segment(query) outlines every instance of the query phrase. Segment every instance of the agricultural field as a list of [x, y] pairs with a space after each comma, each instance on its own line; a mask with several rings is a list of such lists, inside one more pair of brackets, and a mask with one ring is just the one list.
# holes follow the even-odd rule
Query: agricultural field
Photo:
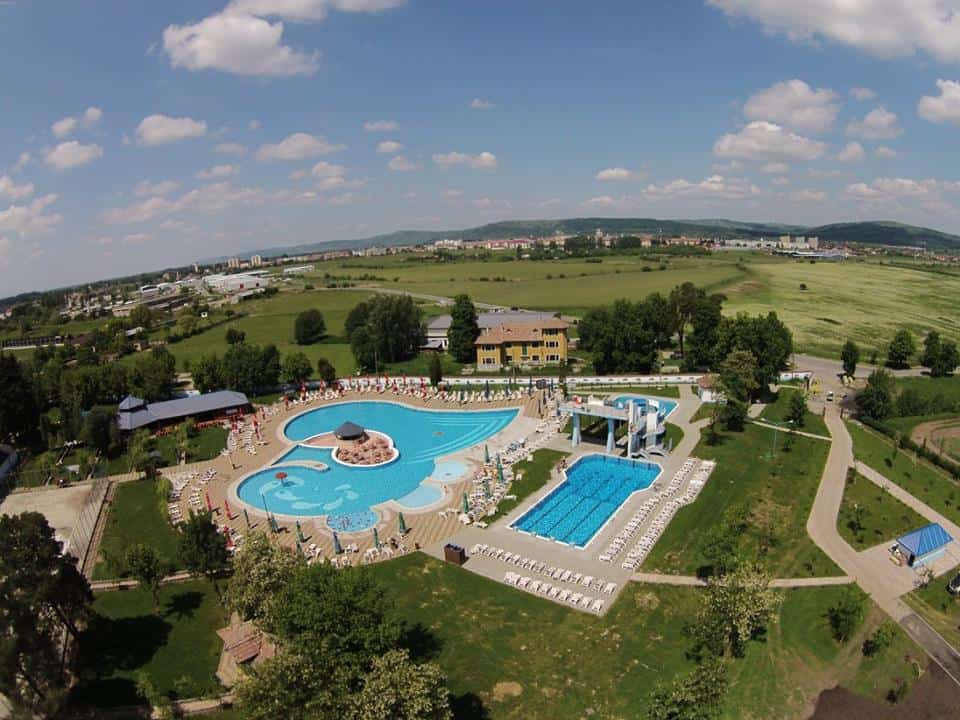
[[793, 332], [796, 351], [835, 358], [846, 339], [851, 338], [861, 346], [861, 358], [866, 361], [875, 349], [883, 359], [888, 341], [899, 328], [908, 328], [919, 338], [930, 329], [937, 329], [944, 337], [958, 339], [960, 332], [953, 299], [960, 291], [960, 277], [863, 261], [805, 263], [794, 261], [751, 261], [747, 265], [750, 278], [722, 289], [728, 300], [725, 310], [733, 312], [765, 313], [774, 309]]

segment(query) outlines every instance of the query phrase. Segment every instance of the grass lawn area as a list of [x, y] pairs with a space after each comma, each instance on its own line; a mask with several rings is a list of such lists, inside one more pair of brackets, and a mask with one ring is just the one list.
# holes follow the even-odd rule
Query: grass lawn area
[[712, 416], [716, 403], [701, 403], [701, 404], [691, 418], [691, 422], [696, 422], [702, 420], [709, 420]]
[[[370, 293], [351, 290], [316, 290], [303, 292], [281, 292], [273, 297], [246, 302], [236, 307], [246, 316], [167, 346], [178, 362], [178, 369], [184, 370], [186, 361], [194, 361], [204, 355], [215, 352], [222, 355], [228, 347], [224, 336], [230, 327], [246, 332], [246, 342], [253, 344], [275, 344], [282, 356], [300, 350], [309, 357], [314, 368], [319, 357], [327, 357], [341, 376], [354, 372], [355, 364], [349, 345], [343, 335], [346, 316], [356, 304], [370, 297]], [[324, 315], [328, 334], [327, 340], [308, 346], [296, 345], [293, 340], [293, 328], [296, 315], [300, 312], [315, 307]]]
[[[698, 588], [630, 584], [607, 615], [600, 618], [569, 609], [418, 553], [372, 566], [372, 572], [397, 592], [400, 612], [409, 623], [422, 626], [437, 641], [435, 660], [448, 676], [458, 720], [477, 718], [503, 719], [644, 718], [648, 695], [658, 682], [693, 667], [685, 652], [688, 646], [683, 627], [698, 608]], [[800, 717], [814, 694], [839, 682], [861, 686], [875, 684], [885, 692], [892, 676], [905, 673], [904, 653], [918, 654], [904, 637], [867, 667], [859, 652], [860, 637], [841, 647], [830, 638], [825, 613], [841, 592], [840, 588], [807, 588], [785, 592], [779, 618], [773, 622], [765, 640], [751, 645], [746, 657], [731, 664], [731, 687], [723, 717], [729, 720]]]
[[[591, 384], [577, 383], [575, 389], [577, 393], [591, 392], [608, 395], [612, 397], [628, 394], [635, 394], [655, 399], [659, 397], [673, 399], [680, 399], [679, 386], [675, 385], [643, 386], [595, 385]], [[575, 391], [571, 387], [571, 392]]]
[[522, 479], [513, 481], [509, 494], [516, 495], [516, 500], [503, 500], [499, 503], [496, 514], [485, 520], [491, 522], [508, 513], [529, 496], [539, 490], [549, 481], [552, 468], [563, 458], [570, 454], [545, 448], [534, 451], [532, 461], [523, 460], [513, 465], [514, 474], [522, 473]]
[[[215, 459], [226, 446], [228, 431], [219, 426], [206, 427], [189, 440], [189, 445], [187, 462], [197, 462]], [[175, 435], [171, 434], [157, 438], [157, 450], [163, 455], [163, 466], [177, 465], [178, 461], [177, 445]]]
[[954, 522], [960, 522], [960, 486], [951, 478], [928, 463], [897, 450], [887, 438], [856, 423], [848, 422], [847, 427], [853, 439], [855, 457], [933, 508]]
[[960, 598], [949, 594], [947, 590], [947, 585], [954, 576], [954, 571], [936, 578], [925, 587], [913, 591], [903, 597], [907, 604], [912, 608], [949, 642], [955, 647], [960, 647]]
[[[775, 401], [766, 405], [760, 417], [764, 421], [782, 424], [787, 428], [786, 421], [789, 410], [789, 404], [792, 394], [799, 391], [795, 389], [782, 387], [778, 392]], [[796, 429], [805, 432], [829, 437], [829, 432], [821, 415], [813, 413], [808, 410], [805, 415], [804, 424]]]
[[645, 571], [693, 574], [707, 563], [701, 552], [707, 532], [732, 518], [745, 516], [747, 529], [740, 536], [740, 549], [760, 554], [765, 565], [775, 577], [792, 577], [838, 575], [842, 573], [808, 537], [805, 527], [829, 449], [829, 443], [800, 436], [792, 436], [792, 448], [785, 445], [786, 435], [779, 433], [776, 454], [771, 460], [774, 430], [748, 424], [743, 433], [722, 433], [718, 445], [709, 445], [702, 439], [693, 452], [696, 457], [717, 460], [717, 467], [696, 501], [680, 509], [642, 566]]
[[[915, 391], [929, 405], [929, 414], [944, 413], [955, 413], [960, 411], [960, 376], [954, 376], [934, 378], [926, 376], [920, 377], [898, 377], [895, 381], [896, 390], [898, 394], [908, 389]], [[922, 347], [922, 337], [918, 335], [918, 344]], [[950, 338], [955, 337], [955, 331], [947, 334]]]
[[838, 529], [841, 535], [854, 549], [861, 551], [880, 543], [893, 540], [901, 535], [926, 525], [927, 521], [919, 514], [867, 479], [855, 473], [848, 478], [838, 518]]
[[218, 691], [220, 687], [215, 675], [222, 643], [215, 631], [227, 624], [228, 614], [219, 601], [212, 585], [206, 581], [190, 581], [161, 587], [159, 614], [154, 614], [153, 597], [140, 589], [100, 593], [92, 606], [96, 614], [83, 633], [77, 665], [79, 682], [73, 694], [78, 702], [98, 707], [118, 706], [143, 703], [136, 692], [135, 677], [137, 672], [146, 672], [159, 691], [170, 694], [172, 698], [194, 697]]
[[117, 568], [122, 567], [123, 557], [129, 547], [140, 542], [153, 548], [161, 559], [175, 566], [178, 553], [178, 534], [168, 521], [163, 511], [165, 504], [157, 491], [157, 483], [152, 480], [138, 480], [131, 482], [122, 483], [117, 486], [99, 549], [99, 556], [93, 574], [95, 580], [111, 579], [117, 576]]
[[684, 431], [679, 426], [666, 421], [665, 426], [666, 431], [664, 437], [664, 444], [671, 447], [675, 447], [684, 439]]

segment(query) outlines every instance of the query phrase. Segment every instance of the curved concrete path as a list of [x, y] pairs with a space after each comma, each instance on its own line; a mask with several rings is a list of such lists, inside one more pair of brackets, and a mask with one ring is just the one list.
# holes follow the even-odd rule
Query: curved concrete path
[[[878, 606], [901, 626], [956, 682], [960, 685], [960, 654], [900, 599], [898, 585], [890, 581], [890, 566], [876, 561], [876, 554], [856, 552], [840, 535], [837, 529], [837, 520], [843, 497], [848, 469], [855, 466], [852, 439], [836, 408], [828, 407], [824, 419], [833, 440], [821, 480], [807, 524], [808, 534], [820, 548], [876, 602]], [[878, 484], [922, 515], [934, 522], [941, 516], [901, 488], [883, 478]], [[871, 470], [868, 478], [875, 482], [879, 474]], [[949, 523], [945, 528], [956, 525]]]

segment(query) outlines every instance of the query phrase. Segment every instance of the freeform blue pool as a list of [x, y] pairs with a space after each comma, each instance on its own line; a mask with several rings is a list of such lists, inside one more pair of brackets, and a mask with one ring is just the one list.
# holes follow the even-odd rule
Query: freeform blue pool
[[512, 528], [584, 548], [598, 531], [614, 514], [633, 492], [648, 488], [660, 474], [662, 468], [657, 464], [595, 454], [580, 457], [566, 472], [566, 480], [513, 523]]
[[[394, 499], [409, 507], [428, 505], [442, 497], [440, 489], [421, 485], [422, 480], [435, 473], [435, 459], [480, 443], [505, 428], [517, 415], [517, 409], [481, 411], [431, 411], [389, 402], [358, 401], [324, 406], [301, 414], [287, 423], [283, 432], [290, 441], [298, 443], [336, 428], [347, 420], [390, 436], [399, 454], [398, 459], [381, 466], [348, 466], [333, 459], [331, 449], [296, 445], [273, 465], [245, 478], [236, 489], [238, 498], [254, 508], [272, 513], [301, 517], [328, 516], [328, 524], [335, 529], [361, 530], [376, 523], [376, 513], [369, 512], [373, 506]], [[442, 463], [439, 475], [451, 480], [458, 467], [452, 463]], [[329, 468], [324, 470], [308, 463], [322, 463]], [[278, 470], [286, 473], [286, 478], [276, 478]]]

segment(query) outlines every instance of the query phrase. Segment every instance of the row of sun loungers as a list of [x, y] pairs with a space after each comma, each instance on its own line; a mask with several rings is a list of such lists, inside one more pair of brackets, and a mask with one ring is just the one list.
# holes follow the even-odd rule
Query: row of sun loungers
[[501, 548], [484, 544], [476, 544], [471, 549], [471, 555], [482, 555], [514, 565], [524, 570], [543, 575], [552, 580], [590, 588], [611, 596], [616, 590], [617, 586], [616, 582], [608, 582], [600, 578], [575, 572], [561, 567], [547, 565], [547, 563], [512, 553]]
[[512, 572], [506, 572], [504, 582], [534, 594], [538, 594], [543, 596], [578, 608], [596, 613], [602, 612], [605, 602], [603, 598], [595, 598], [586, 594], [555, 586], [547, 582], [519, 575]]
[[[687, 488], [681, 495], [666, 502], [639, 540], [628, 553], [622, 564], [623, 569], [634, 570], [641, 565], [675, 514], [681, 507], [694, 501], [703, 487], [715, 467], [715, 461], [704, 461], [699, 463], [696, 469], [681, 469], [689, 479]], [[679, 484], [673, 491], [679, 488]]]

